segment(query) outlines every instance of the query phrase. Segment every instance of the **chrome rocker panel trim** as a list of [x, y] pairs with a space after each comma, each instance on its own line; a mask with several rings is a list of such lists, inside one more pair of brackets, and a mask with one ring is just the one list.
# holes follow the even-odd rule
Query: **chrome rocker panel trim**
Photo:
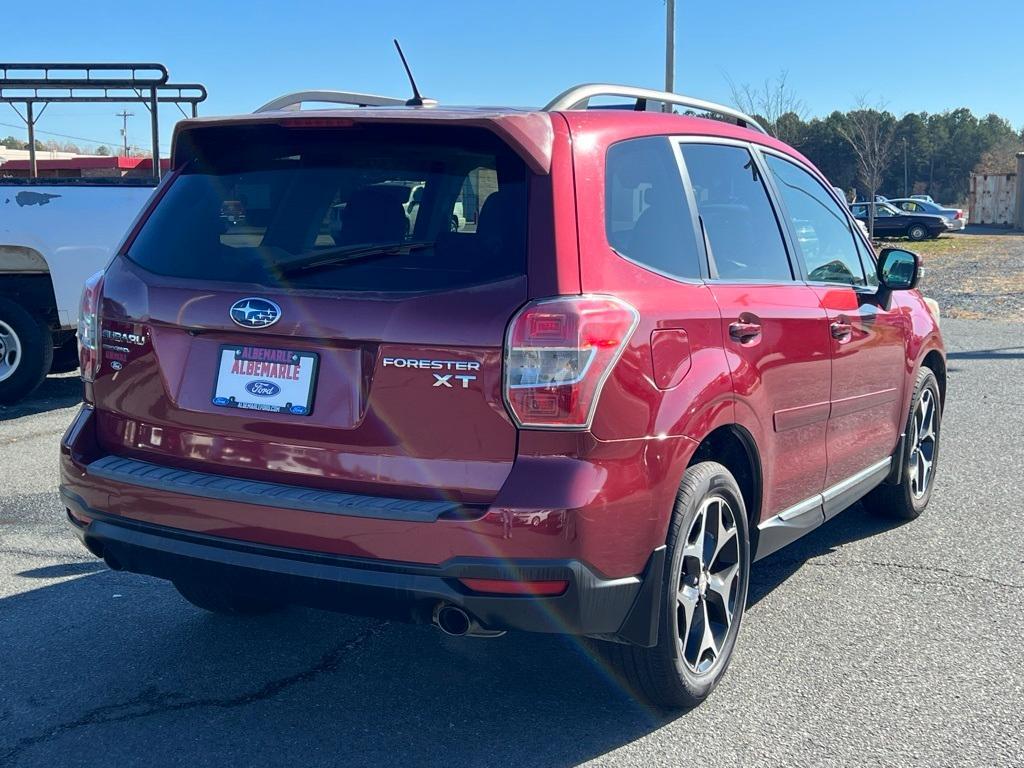
[[759, 524], [755, 561], [764, 558], [813, 530], [854, 503], [884, 481], [889, 475], [893, 457], [888, 457], [811, 497], [788, 508]]

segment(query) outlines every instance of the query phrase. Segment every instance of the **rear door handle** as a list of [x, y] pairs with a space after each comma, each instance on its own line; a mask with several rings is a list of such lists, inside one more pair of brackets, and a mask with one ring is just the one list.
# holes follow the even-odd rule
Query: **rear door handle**
[[760, 323], [736, 321], [729, 325], [729, 332], [731, 339], [742, 343], [749, 342], [761, 336], [761, 327]]
[[848, 322], [838, 320], [830, 323], [830, 330], [833, 338], [840, 341], [846, 341], [852, 338], [852, 325]]

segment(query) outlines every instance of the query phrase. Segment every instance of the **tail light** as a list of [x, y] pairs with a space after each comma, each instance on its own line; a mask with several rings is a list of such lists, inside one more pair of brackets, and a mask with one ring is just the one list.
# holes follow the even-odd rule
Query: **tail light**
[[955, 219], [958, 219], [956, 220], [962, 219], [963, 215], [963, 211], [959, 209], [956, 210]]
[[638, 312], [630, 305], [614, 297], [602, 296], [576, 296], [535, 301], [520, 310], [511, 321], [506, 337], [504, 375], [504, 395], [511, 415], [519, 426], [558, 429], [589, 429], [604, 382], [622, 353], [639, 320]]
[[85, 282], [81, 298], [77, 331], [81, 377], [83, 381], [93, 382], [99, 367], [101, 350], [100, 335], [100, 306], [102, 297], [103, 271], [94, 274]]

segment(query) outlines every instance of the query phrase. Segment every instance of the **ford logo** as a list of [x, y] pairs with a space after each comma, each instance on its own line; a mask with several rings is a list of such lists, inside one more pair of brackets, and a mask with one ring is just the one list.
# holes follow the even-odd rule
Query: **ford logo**
[[281, 388], [278, 384], [264, 380], [250, 381], [245, 386], [246, 391], [253, 395], [261, 397], [271, 397], [280, 393]]
[[282, 313], [279, 305], [267, 299], [258, 297], [248, 297], [235, 302], [231, 307], [229, 314], [233, 322], [240, 326], [248, 328], [262, 328], [272, 325], [280, 319]]

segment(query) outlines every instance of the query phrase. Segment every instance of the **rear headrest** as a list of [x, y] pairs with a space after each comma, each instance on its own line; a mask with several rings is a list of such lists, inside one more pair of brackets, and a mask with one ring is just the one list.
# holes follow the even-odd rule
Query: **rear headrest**
[[389, 242], [402, 241], [408, 232], [408, 219], [401, 203], [391, 190], [376, 186], [368, 186], [356, 190], [349, 199], [341, 216], [342, 228], [336, 240], [340, 239], [339, 245], [346, 244]]
[[513, 199], [500, 190], [490, 193], [480, 211], [476, 231], [483, 239], [494, 240], [504, 239], [516, 225], [514, 218]]

